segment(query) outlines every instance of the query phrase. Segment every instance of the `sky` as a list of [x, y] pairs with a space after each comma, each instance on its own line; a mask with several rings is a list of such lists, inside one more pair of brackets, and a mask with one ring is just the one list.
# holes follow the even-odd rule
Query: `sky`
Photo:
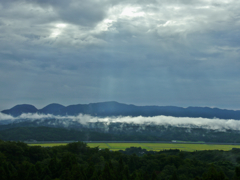
[[122, 103], [140, 105], [155, 105], [164, 106], [169, 105], [185, 107], [192, 106], [204, 106], [231, 109], [240, 109], [240, 1], [232, 0], [126, 0], [119, 1], [111, 0], [14, 0], [0, 0], [0, 110], [8, 109], [18, 104], [33, 104], [39, 109], [51, 103], [59, 103], [64, 105], [77, 104], [84, 104], [108, 101], [117, 101]]

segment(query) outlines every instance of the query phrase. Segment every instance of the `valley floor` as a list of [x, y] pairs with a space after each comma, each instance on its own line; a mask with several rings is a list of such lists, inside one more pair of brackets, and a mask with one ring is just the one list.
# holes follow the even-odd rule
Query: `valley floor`
[[[212, 144], [196, 143], [171, 143], [173, 142], [165, 143], [161, 143], [131, 142], [120, 142], [122, 143], [116, 142], [88, 142], [87, 145], [92, 148], [95, 147], [99, 147], [99, 149], [103, 149], [107, 148], [114, 151], [123, 150], [127, 148], [134, 147], [140, 147], [149, 151], [160, 151], [172, 149], [178, 149], [182, 151], [193, 151], [212, 150], [219, 150], [228, 151], [232, 149], [233, 148], [240, 148], [240, 144], [218, 144], [210, 143]], [[64, 145], [68, 144], [70, 142], [40, 142], [42, 143], [35, 142], [27, 143], [32, 146], [37, 146], [48, 147]]]

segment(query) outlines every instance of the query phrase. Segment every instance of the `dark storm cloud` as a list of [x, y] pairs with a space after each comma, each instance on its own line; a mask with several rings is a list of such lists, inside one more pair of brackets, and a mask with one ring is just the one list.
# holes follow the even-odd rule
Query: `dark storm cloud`
[[[20, 10], [17, 12], [21, 11], [20, 16], [25, 16], [26, 18], [30, 18], [32, 17], [27, 15], [34, 13], [34, 10], [36, 13], [40, 13], [41, 16], [45, 14], [46, 12], [49, 16], [49, 14], [54, 13], [55, 15], [55, 19], [48, 19], [50, 23], [50, 21], [55, 20], [85, 26], [93, 25], [103, 19], [106, 13], [107, 4], [103, 2], [97, 1], [76, 1], [72, 0], [68, 1], [58, 0], [45, 1], [39, 0], [22, 0], [18, 1], [4, 1], [1, 3], [5, 10], [6, 9], [15, 9], [16, 5], [20, 6], [20, 8], [24, 7], [25, 6], [26, 7], [21, 10], [27, 9], [28, 13]], [[11, 14], [14, 15], [19, 15], [17, 14], [19, 13], [15, 12]], [[35, 11], [37, 8], [37, 12]]]
[[221, 0], [217, 2], [209, 0], [200, 1], [180, 0], [161, 1], [155, 0], [148, 1], [138, 0], [125, 1], [95, 0], [86, 1], [40, 0], [31, 0], [7, 1], [0, 1], [0, 80], [1, 86], [0, 91], [1, 107], [8, 108], [18, 103], [31, 103], [39, 106], [54, 102], [58, 102], [66, 105], [71, 104], [113, 100], [127, 103], [188, 106], [214, 106], [230, 108], [240, 108], [238, 104], [239, 98], [239, 67], [240, 43], [239, 39], [240, 31], [240, 2], [231, 0]]
[[102, 20], [106, 14], [106, 8], [107, 8], [105, 3], [100, 1], [73, 1], [75, 0], [67, 1], [56, 1], [58, 0], [51, 1], [47, 1], [35, 0], [37, 1], [32, 0], [34, 1], [29, 1], [37, 4], [43, 7], [43, 8], [47, 7], [51, 7], [58, 14], [59, 20], [61, 20], [65, 22], [72, 23], [78, 25], [87, 26], [91, 26], [98, 22]]

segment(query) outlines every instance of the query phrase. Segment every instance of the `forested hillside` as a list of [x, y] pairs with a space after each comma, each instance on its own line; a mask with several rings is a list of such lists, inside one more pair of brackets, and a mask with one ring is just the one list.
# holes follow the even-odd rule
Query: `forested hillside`
[[124, 130], [119, 132], [114, 129], [114, 127], [110, 127], [109, 131], [105, 132], [100, 129], [85, 129], [83, 128], [79, 130], [75, 129], [58, 128], [48, 127], [17, 127], [4, 129], [2, 125], [0, 132], [0, 139], [4, 140], [21, 141], [27, 141], [31, 140], [42, 141], [169, 141], [173, 140], [192, 141], [216, 142], [219, 143], [240, 143], [239, 131], [235, 131], [231, 130], [223, 132], [216, 131], [197, 128], [193, 128], [189, 130], [188, 128], [169, 127], [159, 126], [150, 126], [141, 131], [137, 131], [138, 128], [137, 125], [135, 130], [134, 127], [130, 126]]
[[49, 180], [53, 179], [72, 180], [139, 180], [163, 180], [167, 179], [172, 180], [220, 180], [231, 179], [235, 180], [240, 179], [240, 149], [234, 149], [228, 152], [220, 151], [208, 151], [182, 152], [178, 150], [172, 150], [156, 152], [152, 151], [147, 151], [140, 148], [129, 148], [122, 152], [118, 151], [113, 152], [106, 149], [100, 150], [98, 147], [94, 148], [89, 148], [85, 143], [81, 142], [71, 143], [65, 146], [61, 146], [49, 148], [45, 148], [38, 146], [30, 146], [21, 142], [8, 142], [0, 141], [0, 180]]

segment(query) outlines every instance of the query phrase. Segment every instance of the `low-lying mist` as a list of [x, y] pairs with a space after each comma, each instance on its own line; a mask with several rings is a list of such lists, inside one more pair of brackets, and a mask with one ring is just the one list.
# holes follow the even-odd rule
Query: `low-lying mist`
[[13, 123], [19, 121], [24, 121], [47, 120], [53, 119], [57, 120], [61, 120], [66, 125], [70, 122], [74, 122], [86, 125], [89, 123], [101, 122], [107, 125], [114, 123], [134, 124], [139, 125], [155, 125], [168, 126], [179, 127], [192, 128], [190, 127], [209, 129], [222, 131], [227, 130], [240, 130], [240, 121], [231, 119], [227, 120], [214, 118], [215, 119], [200, 118], [180, 117], [164, 116], [144, 117], [140, 116], [136, 117], [125, 116], [113, 117], [96, 117], [88, 115], [79, 114], [78, 116], [58, 116], [50, 114], [36, 114], [38, 113], [33, 114], [29, 113], [27, 114], [23, 114], [17, 117], [13, 117], [13, 116], [0, 113], [0, 122], [4, 122]]

